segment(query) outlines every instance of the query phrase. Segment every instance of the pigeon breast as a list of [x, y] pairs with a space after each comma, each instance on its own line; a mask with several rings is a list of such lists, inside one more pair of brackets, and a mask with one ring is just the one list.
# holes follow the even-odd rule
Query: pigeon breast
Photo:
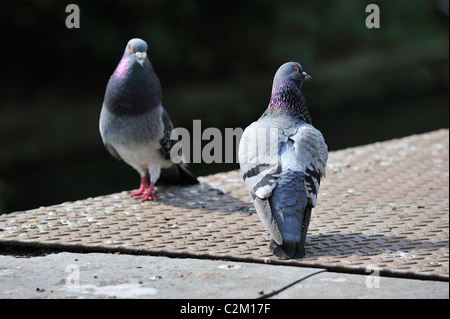
[[106, 89], [104, 103], [107, 109], [111, 112], [118, 115], [139, 115], [147, 112], [161, 105], [162, 96], [160, 83], [154, 72], [150, 62], [147, 58], [142, 66], [134, 60], [124, 55], [112, 76], [110, 78]]

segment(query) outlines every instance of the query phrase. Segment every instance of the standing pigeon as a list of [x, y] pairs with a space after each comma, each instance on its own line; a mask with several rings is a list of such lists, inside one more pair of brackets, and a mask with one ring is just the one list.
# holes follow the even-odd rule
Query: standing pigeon
[[[154, 186], [159, 177], [169, 183], [176, 184], [180, 183], [189, 184], [198, 183], [197, 179], [181, 164], [176, 165], [170, 159], [170, 150], [177, 141], [170, 139], [170, 134], [173, 129], [173, 125], [161, 103], [162, 96], [160, 83], [147, 56], [147, 42], [137, 38], [129, 40], [121, 60], [108, 82], [101, 112], [99, 127], [103, 142], [109, 153], [118, 159], [121, 159], [138, 171], [141, 178], [139, 190], [129, 192], [134, 196], [143, 200], [156, 199], [154, 192]], [[148, 173], [150, 177], [150, 186], [147, 181]]]
[[303, 96], [301, 92], [301, 87], [304, 81], [312, 79], [302, 68], [299, 63], [289, 62], [282, 65], [275, 74], [270, 102], [267, 109], [259, 119], [246, 128], [242, 136], [239, 147], [239, 161], [245, 184], [250, 194], [259, 217], [270, 234], [270, 248], [273, 254], [283, 259], [296, 258], [302, 258], [305, 254], [304, 247], [312, 209], [315, 205], [321, 177], [325, 175], [325, 170], [328, 154], [327, 146], [321, 133], [311, 125], [312, 121]]

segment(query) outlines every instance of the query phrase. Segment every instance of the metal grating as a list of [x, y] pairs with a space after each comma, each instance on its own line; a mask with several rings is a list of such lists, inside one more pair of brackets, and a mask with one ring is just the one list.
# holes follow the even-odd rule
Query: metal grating
[[125, 192], [21, 212], [0, 216], [0, 244], [55, 248], [65, 250], [103, 251], [201, 258], [218, 258], [241, 261], [260, 262], [324, 268], [337, 271], [365, 273], [372, 267], [378, 267], [381, 275], [438, 280], [449, 280], [449, 133], [447, 129], [370, 145], [331, 152], [327, 169], [327, 177], [323, 179], [317, 207], [313, 211], [306, 246], [306, 257], [301, 260], [280, 260], [272, 255], [268, 247], [269, 239], [256, 214], [238, 171], [217, 174], [201, 178], [201, 184], [190, 187], [159, 187], [157, 191], [158, 201], [144, 203], [132, 198]]

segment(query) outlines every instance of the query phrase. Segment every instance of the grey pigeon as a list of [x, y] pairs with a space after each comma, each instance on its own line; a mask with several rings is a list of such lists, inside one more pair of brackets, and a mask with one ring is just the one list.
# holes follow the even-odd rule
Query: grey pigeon
[[[170, 150], [177, 141], [170, 139], [170, 134], [173, 129], [173, 125], [166, 111], [162, 106], [162, 96], [160, 83], [147, 56], [147, 42], [137, 38], [130, 40], [126, 46], [124, 54], [107, 85], [100, 117], [99, 129], [104, 144], [109, 153], [115, 157], [124, 161], [140, 173], [141, 180], [139, 189], [131, 192], [132, 195], [145, 201], [151, 198], [155, 201], [154, 186], [160, 177], [170, 184], [194, 184], [199, 182], [182, 164], [174, 164], [170, 159]], [[146, 181], [150, 174], [150, 184]]]
[[299, 63], [289, 62], [282, 65], [275, 74], [270, 102], [267, 109], [260, 118], [245, 129], [239, 145], [239, 161], [245, 184], [250, 194], [261, 222], [270, 234], [270, 248], [274, 255], [282, 259], [297, 259], [305, 256], [305, 242], [312, 209], [316, 204], [321, 177], [325, 175], [325, 170], [328, 154], [328, 150], [321, 132], [314, 128], [306, 103], [301, 91], [301, 87], [304, 81], [311, 79]]

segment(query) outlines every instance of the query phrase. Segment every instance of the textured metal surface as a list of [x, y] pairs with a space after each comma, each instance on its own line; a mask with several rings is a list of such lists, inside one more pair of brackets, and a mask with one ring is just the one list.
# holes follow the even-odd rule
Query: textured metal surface
[[259, 221], [239, 173], [235, 171], [203, 177], [200, 185], [189, 187], [159, 187], [157, 191], [158, 201], [144, 203], [132, 198], [125, 192], [0, 216], [0, 244], [91, 251], [123, 252], [185, 257], [212, 258], [319, 267], [345, 272], [366, 273], [376, 266], [382, 275], [441, 280], [448, 280], [449, 260], [449, 134], [447, 129], [330, 153], [326, 176], [323, 180], [317, 206], [313, 212], [306, 245], [306, 257], [301, 260], [282, 261], [272, 255], [268, 247], [269, 238]]

